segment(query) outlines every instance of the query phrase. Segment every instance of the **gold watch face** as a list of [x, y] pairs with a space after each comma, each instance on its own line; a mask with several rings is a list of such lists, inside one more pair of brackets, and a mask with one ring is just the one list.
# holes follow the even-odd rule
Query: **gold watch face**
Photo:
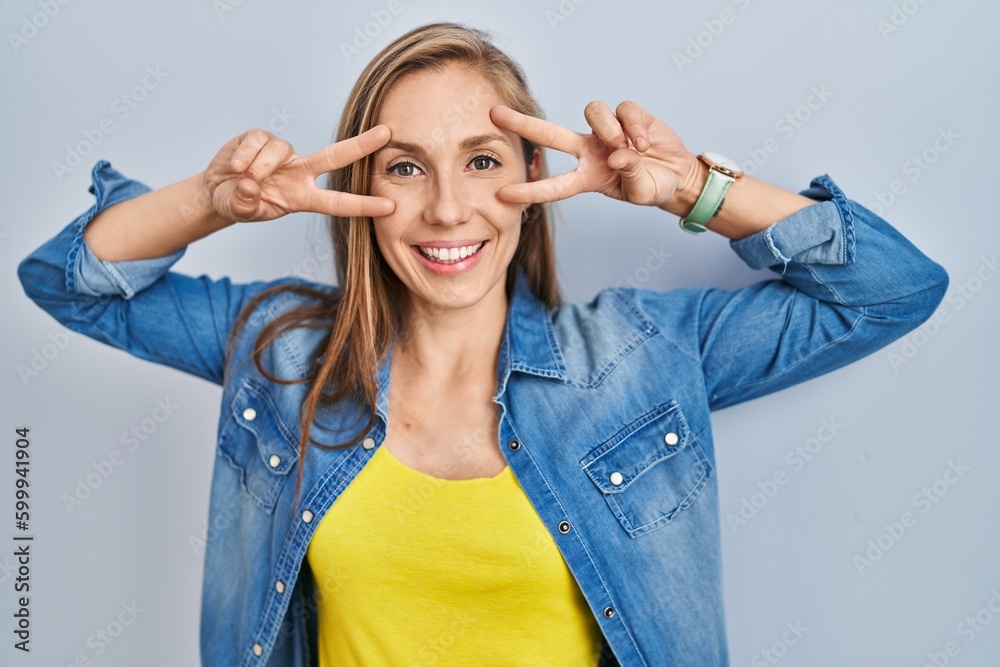
[[735, 178], [741, 177], [744, 173], [740, 165], [733, 160], [720, 154], [707, 151], [698, 156], [711, 167], [714, 167], [727, 174]]

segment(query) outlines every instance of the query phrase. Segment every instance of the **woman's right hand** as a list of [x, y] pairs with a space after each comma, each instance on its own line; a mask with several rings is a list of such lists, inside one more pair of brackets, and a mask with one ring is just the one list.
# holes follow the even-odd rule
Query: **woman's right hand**
[[296, 155], [289, 143], [262, 129], [251, 129], [229, 141], [213, 159], [202, 175], [202, 189], [218, 215], [228, 220], [243, 222], [272, 220], [290, 213], [306, 211], [335, 216], [386, 216], [394, 211], [394, 201], [383, 197], [366, 196], [328, 190], [316, 185], [316, 178], [323, 174], [346, 166], [381, 148], [389, 141], [391, 134], [388, 126], [378, 125], [355, 137], [329, 145], [307, 156]]

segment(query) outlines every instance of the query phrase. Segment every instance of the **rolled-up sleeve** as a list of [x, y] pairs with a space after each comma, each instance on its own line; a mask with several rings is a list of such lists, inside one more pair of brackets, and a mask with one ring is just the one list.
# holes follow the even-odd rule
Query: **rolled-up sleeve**
[[855, 253], [855, 243], [853, 219], [848, 202], [841, 191], [827, 175], [813, 179], [810, 188], [800, 193], [818, 202], [814, 205], [806, 206], [784, 220], [744, 239], [730, 242], [730, 246], [751, 269], [762, 269], [779, 265], [785, 267], [789, 262], [843, 265], [853, 263]]
[[160, 257], [121, 261], [104, 261], [95, 256], [83, 238], [86, 227], [105, 208], [148, 192], [150, 188], [117, 172], [106, 160], [93, 166], [91, 191], [96, 203], [19, 263], [17, 273], [27, 296], [67, 328], [146, 360], [175, 368], [221, 385], [223, 381], [226, 351], [230, 331], [243, 307], [256, 295], [270, 286], [294, 281], [290, 278], [234, 285], [227, 277], [212, 279], [205, 275], [194, 277], [169, 270], [184, 254], [186, 247]]
[[93, 296], [119, 295], [127, 299], [153, 283], [184, 255], [186, 247], [161, 257], [113, 262], [97, 259], [82, 236], [88, 223], [101, 211], [116, 203], [148, 192], [151, 188], [139, 182], [127, 179], [111, 167], [108, 161], [100, 161], [94, 168], [92, 176], [93, 182], [88, 191], [96, 197], [94, 207], [71, 224], [74, 234], [67, 258], [67, 289], [81, 294]]

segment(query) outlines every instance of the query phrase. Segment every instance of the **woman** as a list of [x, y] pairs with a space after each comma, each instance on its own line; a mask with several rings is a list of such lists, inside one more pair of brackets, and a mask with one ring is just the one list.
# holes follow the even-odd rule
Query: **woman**
[[[206, 550], [201, 649], [205, 665], [462, 664], [720, 665], [728, 662], [722, 604], [717, 495], [710, 411], [782, 389], [870, 354], [918, 326], [935, 310], [947, 287], [947, 274], [884, 221], [846, 196], [827, 175], [799, 195], [727, 169], [722, 158], [696, 158], [668, 126], [636, 103], [587, 105], [587, 136], [544, 121], [518, 67], [477, 33], [450, 23], [417, 28], [389, 45], [363, 71], [345, 107], [336, 143], [304, 157], [270, 133], [253, 129], [228, 142], [202, 174], [154, 192], [100, 162], [93, 169], [96, 205], [22, 262], [18, 272], [28, 295], [68, 327], [149, 360], [173, 366], [222, 385], [223, 393]], [[737, 290], [607, 288], [588, 303], [561, 304], [545, 203], [594, 191], [680, 216], [686, 230], [719, 232], [751, 268], [772, 268], [780, 277]], [[293, 279], [239, 285], [168, 271], [190, 243], [236, 222], [271, 220], [296, 210], [330, 214], [339, 288]], [[547, 178], [540, 145], [574, 154], [580, 165], [571, 172]], [[315, 187], [315, 177], [331, 171], [330, 190]]]

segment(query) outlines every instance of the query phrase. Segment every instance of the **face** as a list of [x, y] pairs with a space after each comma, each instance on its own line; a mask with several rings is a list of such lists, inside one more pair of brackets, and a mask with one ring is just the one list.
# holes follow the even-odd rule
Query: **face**
[[496, 194], [502, 185], [537, 179], [539, 160], [537, 150], [530, 166], [526, 165], [520, 137], [497, 127], [488, 116], [491, 106], [506, 103], [483, 76], [457, 64], [440, 71], [422, 71], [402, 77], [389, 91], [376, 121], [388, 126], [393, 136], [388, 144], [374, 155], [370, 194], [390, 198], [397, 205], [391, 215], [374, 219], [377, 246], [391, 268], [408, 289], [411, 306], [418, 309], [467, 308], [481, 304], [488, 306], [505, 304], [505, 278], [520, 237], [521, 216], [526, 206], [502, 202]]

